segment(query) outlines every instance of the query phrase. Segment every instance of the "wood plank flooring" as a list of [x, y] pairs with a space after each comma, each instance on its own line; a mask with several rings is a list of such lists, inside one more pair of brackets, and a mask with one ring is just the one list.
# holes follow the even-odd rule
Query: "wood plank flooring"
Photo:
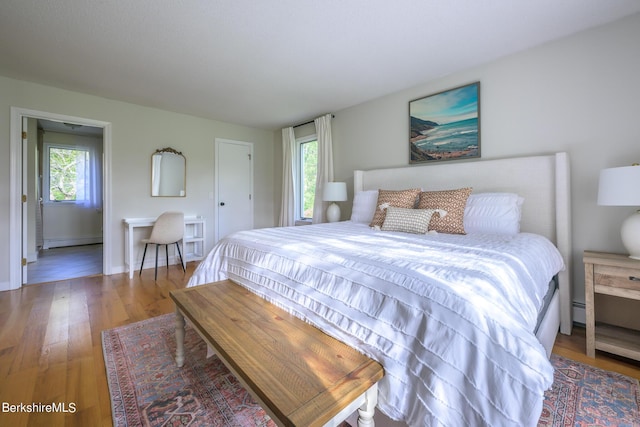
[[168, 295], [171, 290], [184, 288], [196, 265], [189, 263], [186, 275], [177, 265], [158, 269], [158, 281], [154, 282], [154, 269], [144, 270], [141, 278], [137, 274], [130, 280], [127, 273], [109, 276], [95, 276], [27, 286], [19, 290], [0, 292], [0, 405], [14, 405], [36, 403], [75, 403], [78, 409], [74, 414], [26, 413], [9, 413], [0, 410], [0, 426], [112, 426], [112, 418], [101, 341], [101, 331], [174, 311], [174, 306]]
[[[168, 294], [171, 290], [184, 288], [195, 267], [195, 263], [188, 263], [186, 274], [176, 265], [158, 269], [158, 282], [153, 281], [154, 269], [149, 269], [129, 280], [127, 273], [109, 276], [97, 276], [26, 286], [19, 290], [0, 292], [0, 406], [39, 403], [76, 403], [76, 413], [9, 413], [4, 410], [0, 411], [0, 426], [112, 426], [111, 409], [101, 343], [101, 331], [174, 311], [174, 307]], [[572, 336], [559, 335], [554, 352], [573, 359], [640, 379], [640, 362], [611, 357], [599, 351], [594, 360], [585, 355], [585, 329], [575, 328]]]

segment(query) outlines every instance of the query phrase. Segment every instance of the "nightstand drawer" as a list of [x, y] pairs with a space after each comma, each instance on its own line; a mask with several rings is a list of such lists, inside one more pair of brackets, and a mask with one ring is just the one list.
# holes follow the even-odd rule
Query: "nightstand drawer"
[[594, 265], [594, 284], [596, 287], [601, 286], [616, 288], [636, 290], [640, 291], [640, 271], [636, 269], [603, 265]]
[[597, 322], [596, 315], [596, 301], [595, 294], [609, 295], [627, 300], [624, 305], [632, 304], [630, 308], [635, 312], [640, 308], [640, 261], [632, 259], [625, 255], [600, 252], [585, 251], [583, 259], [585, 270], [585, 304], [586, 326], [586, 352], [588, 357], [595, 357], [596, 349], [635, 359], [640, 360], [640, 331], [635, 328], [621, 326], [629, 326], [624, 317], [631, 315], [626, 311], [616, 312], [614, 316], [608, 318], [608, 323], [601, 320]]

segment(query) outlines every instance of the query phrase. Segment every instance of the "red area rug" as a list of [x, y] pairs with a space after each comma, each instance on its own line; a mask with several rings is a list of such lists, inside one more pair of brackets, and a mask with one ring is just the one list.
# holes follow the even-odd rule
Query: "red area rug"
[[551, 359], [555, 369], [553, 387], [545, 393], [544, 406], [538, 426], [602, 426], [635, 427], [640, 426], [640, 393], [638, 380], [613, 372], [603, 370], [552, 354]]
[[[259, 426], [276, 426], [217, 357], [206, 358], [207, 347], [197, 334], [187, 326], [185, 341], [185, 366], [179, 370], [175, 363], [175, 326], [173, 313], [102, 332], [104, 355], [112, 405], [113, 423], [115, 427], [134, 426], [226, 426], [230, 427]], [[638, 380], [552, 355], [555, 371], [553, 387], [545, 394], [545, 400], [539, 426], [640, 426], [640, 394]]]
[[273, 422], [217, 357], [206, 358], [207, 349], [204, 341], [188, 326], [185, 338], [185, 363], [183, 368], [177, 368], [175, 361], [175, 315], [169, 314], [102, 332], [103, 349], [111, 399], [113, 423], [115, 427], [150, 426], [184, 426], [195, 427], [226, 426], [230, 427], [247, 426], [276, 426]]

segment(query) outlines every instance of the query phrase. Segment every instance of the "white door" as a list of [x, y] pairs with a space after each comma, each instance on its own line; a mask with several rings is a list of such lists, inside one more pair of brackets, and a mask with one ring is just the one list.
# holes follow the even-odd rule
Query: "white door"
[[28, 244], [28, 210], [27, 195], [29, 194], [28, 183], [28, 170], [29, 170], [27, 161], [28, 157], [28, 142], [27, 137], [28, 121], [28, 117], [23, 117], [22, 121], [22, 201], [22, 277], [21, 284], [26, 284], [28, 279], [27, 274], [28, 270], [27, 265], [28, 253], [29, 249]]
[[253, 144], [244, 142], [221, 139], [216, 138], [216, 168], [215, 172], [216, 192], [216, 241], [234, 232], [253, 228]]

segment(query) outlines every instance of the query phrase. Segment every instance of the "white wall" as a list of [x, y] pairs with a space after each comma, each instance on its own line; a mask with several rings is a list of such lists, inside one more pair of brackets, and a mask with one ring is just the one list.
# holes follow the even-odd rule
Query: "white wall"
[[[351, 182], [353, 170], [408, 165], [408, 101], [475, 81], [481, 82], [481, 152], [484, 159], [568, 151], [570, 155], [572, 176], [573, 272], [574, 301], [584, 302], [584, 273], [581, 255], [585, 249], [624, 252], [619, 235], [621, 221], [632, 212], [632, 208], [601, 207], [596, 204], [598, 173], [603, 168], [627, 165], [634, 161], [640, 162], [640, 132], [637, 124], [640, 113], [640, 51], [638, 45], [640, 38], [640, 14], [490, 63], [337, 112], [333, 123], [335, 180]], [[348, 203], [343, 203], [343, 220], [349, 216]]]
[[[9, 206], [10, 184], [10, 108], [14, 107], [104, 121], [112, 124], [112, 162], [111, 181], [113, 190], [112, 235], [104, 237], [112, 242], [113, 270], [121, 269], [124, 262], [124, 250], [122, 217], [153, 217], [166, 210], [179, 209], [190, 215], [203, 215], [207, 222], [208, 251], [213, 244], [214, 142], [216, 137], [250, 142], [254, 143], [255, 227], [275, 226], [273, 160], [274, 136], [272, 132], [135, 105], [8, 78], [0, 77], [0, 150], [4, 153], [0, 158], [0, 200], [4, 201], [0, 206], [0, 289], [6, 289], [9, 279]], [[150, 197], [150, 156], [156, 149], [168, 146], [183, 152], [187, 159], [186, 198]]]
[[[336, 179], [351, 182], [353, 170], [408, 165], [408, 101], [474, 81], [481, 81], [481, 129], [482, 159], [566, 151], [570, 153], [572, 168], [573, 248], [574, 296], [577, 301], [584, 301], [582, 253], [585, 249], [624, 252], [618, 233], [621, 221], [633, 211], [629, 208], [601, 207], [596, 205], [597, 180], [600, 169], [629, 164], [640, 159], [639, 131], [637, 126], [640, 66], [637, 42], [640, 38], [640, 14], [477, 67], [350, 108], [334, 112], [333, 129]], [[120, 221], [122, 217], [153, 216], [166, 209], [183, 209], [189, 214], [201, 214], [207, 218], [209, 247], [213, 238], [213, 206], [209, 194], [213, 193], [213, 142], [215, 137], [255, 142], [255, 227], [273, 226], [279, 213], [281, 172], [281, 133], [264, 131], [105, 99], [0, 77], [0, 149], [9, 154], [9, 110], [12, 106], [107, 121], [113, 123], [114, 203], [113, 216], [114, 242], [113, 255], [114, 265], [123, 263], [123, 246]], [[149, 157], [154, 149], [171, 146], [186, 154], [187, 160], [187, 197], [166, 199], [149, 197]], [[8, 280], [9, 207], [6, 201], [0, 209], [0, 283]], [[0, 200], [9, 201], [9, 157], [0, 156]], [[349, 208], [343, 203], [343, 218], [348, 217]]]

